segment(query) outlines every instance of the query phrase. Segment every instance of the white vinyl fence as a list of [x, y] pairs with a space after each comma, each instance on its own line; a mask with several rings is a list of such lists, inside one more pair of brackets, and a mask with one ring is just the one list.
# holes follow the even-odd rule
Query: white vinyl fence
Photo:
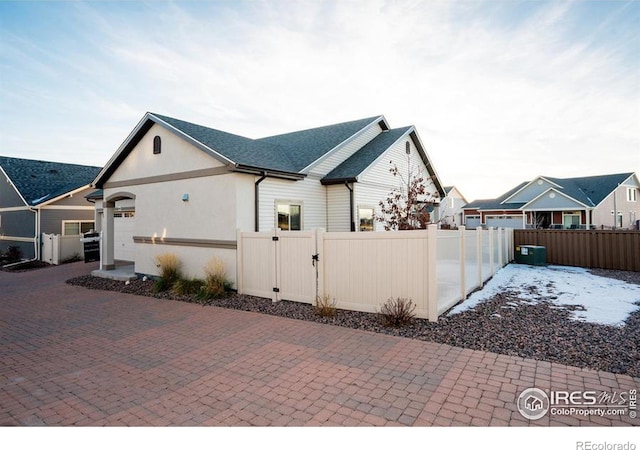
[[54, 234], [48, 234], [42, 233], [42, 261], [52, 264], [57, 265], [76, 256], [83, 257], [83, 247], [80, 238], [83, 236], [65, 236]]
[[432, 224], [428, 230], [366, 233], [310, 231], [237, 232], [237, 272], [239, 293], [269, 298], [276, 302], [281, 299], [311, 303], [325, 295], [336, 299], [338, 308], [377, 313], [380, 306], [390, 298], [410, 298], [416, 305], [415, 316], [435, 321], [443, 313], [479, 286], [513, 258], [513, 230], [509, 229], [439, 230]]

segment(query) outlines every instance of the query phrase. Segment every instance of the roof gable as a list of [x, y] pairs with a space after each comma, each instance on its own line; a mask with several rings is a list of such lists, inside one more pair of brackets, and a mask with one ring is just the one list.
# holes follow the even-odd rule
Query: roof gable
[[539, 176], [529, 182], [522, 184], [520, 188], [504, 199], [502, 202], [506, 204], [509, 203], [526, 203], [552, 187], [561, 187], [558, 184], [550, 180], [547, 177]]
[[0, 166], [13, 183], [16, 189], [29, 206], [35, 206], [90, 184], [100, 171], [99, 167], [15, 158], [0, 156]]
[[522, 210], [534, 209], [557, 210], [583, 208], [587, 205], [578, 201], [574, 198], [566, 194], [560, 189], [550, 188], [533, 199], [521, 207]]
[[444, 186], [443, 188], [446, 194], [446, 197], [458, 198], [462, 200], [466, 203], [467, 201], [463, 194], [460, 191], [457, 187], [453, 186]]
[[322, 179], [322, 184], [333, 184], [348, 181], [355, 181], [358, 176], [364, 171], [390, 147], [410, 131], [413, 127], [403, 127], [382, 132], [376, 137], [333, 170]]

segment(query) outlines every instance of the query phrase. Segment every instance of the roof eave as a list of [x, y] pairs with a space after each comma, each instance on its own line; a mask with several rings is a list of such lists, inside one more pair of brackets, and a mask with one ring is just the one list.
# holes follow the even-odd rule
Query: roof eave
[[73, 195], [86, 189], [91, 187], [91, 184], [86, 184], [79, 187], [70, 190], [64, 193], [52, 198], [38, 203], [34, 203], [33, 206], [39, 208], [50, 204], [67, 197]]
[[414, 126], [412, 126], [409, 131], [412, 138], [416, 144], [416, 146], [428, 172], [429, 173], [434, 184], [439, 193], [441, 198], [444, 198], [446, 195], [443, 185], [425, 149], [425, 147], [420, 138]]
[[234, 172], [243, 173], [254, 175], [264, 175], [268, 177], [285, 179], [297, 181], [306, 178], [306, 174], [282, 171], [265, 168], [258, 167], [239, 164], [235, 164], [230, 170]]
[[332, 185], [350, 183], [354, 183], [358, 181], [359, 180], [355, 177], [341, 177], [343, 178], [322, 179], [321, 182], [322, 185]]

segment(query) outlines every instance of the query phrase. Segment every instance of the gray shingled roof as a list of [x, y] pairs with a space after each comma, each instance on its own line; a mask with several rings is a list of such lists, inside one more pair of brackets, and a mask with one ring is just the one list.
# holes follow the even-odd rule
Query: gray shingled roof
[[287, 172], [298, 172], [297, 167], [293, 162], [285, 148], [265, 141], [255, 140], [173, 118], [157, 114], [151, 114], [208, 147], [231, 161], [242, 165], [264, 169], [269, 169]]
[[634, 173], [625, 173], [594, 176], [571, 178], [564, 179], [548, 177], [544, 178], [563, 187], [560, 191], [588, 206], [596, 206], [617, 188], [618, 184], [622, 183]]
[[462, 209], [472, 209], [493, 210], [518, 209], [526, 203], [515, 203], [503, 204], [502, 202], [530, 182], [526, 182], [523, 182], [495, 199], [485, 199], [475, 200], [465, 205]]
[[35, 206], [46, 201], [72, 191], [83, 186], [90, 184], [100, 171], [100, 167], [33, 160], [0, 156], [0, 165], [29, 206]]
[[297, 172], [308, 166], [334, 148], [360, 131], [380, 117], [380, 115], [368, 118], [315, 128], [267, 137], [256, 140], [257, 143], [267, 143], [285, 149]]
[[385, 151], [413, 127], [404, 127], [385, 131], [380, 134], [333, 170], [322, 179], [322, 184], [329, 184], [347, 181], [353, 181]]

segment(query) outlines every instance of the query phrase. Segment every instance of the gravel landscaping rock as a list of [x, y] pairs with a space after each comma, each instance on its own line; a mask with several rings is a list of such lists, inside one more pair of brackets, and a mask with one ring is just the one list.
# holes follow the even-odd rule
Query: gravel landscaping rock
[[[447, 344], [454, 346], [546, 361], [640, 377], [640, 311], [631, 314], [623, 326], [609, 326], [575, 321], [570, 318], [570, 309], [556, 307], [543, 297], [535, 304], [519, 298], [512, 292], [502, 292], [471, 310], [449, 316], [442, 316], [436, 324], [417, 318], [411, 325], [401, 328], [384, 327], [376, 314], [339, 310], [334, 317], [321, 317], [316, 314], [313, 306], [297, 302], [283, 301], [273, 304], [271, 300], [243, 295], [233, 294], [225, 298], [203, 302], [193, 297], [177, 296], [169, 292], [156, 294], [152, 292], [153, 281], [134, 280], [127, 284], [88, 275], [68, 280], [69, 284], [95, 289], [107, 290], [154, 297], [167, 300], [177, 300], [262, 313], [302, 320], [334, 325]], [[606, 276], [634, 283], [640, 284], [640, 272], [606, 271], [599, 269], [590, 271], [599, 276]]]

